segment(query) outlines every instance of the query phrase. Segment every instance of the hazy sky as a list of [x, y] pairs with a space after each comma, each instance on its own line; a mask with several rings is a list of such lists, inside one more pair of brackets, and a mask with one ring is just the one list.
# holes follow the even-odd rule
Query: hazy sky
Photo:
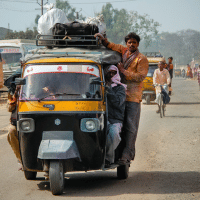
[[[147, 14], [153, 19], [161, 24], [159, 31], [161, 32], [165, 31], [170, 32], [174, 32], [182, 30], [191, 29], [195, 30], [200, 31], [200, 0], [123, 0], [112, 0], [108, 2], [110, 2], [114, 8], [120, 9], [124, 8], [124, 9], [136, 11], [140, 14]], [[0, 0], [0, 27], [10, 28], [10, 29], [18, 31], [22, 30], [25, 31], [27, 27], [31, 28], [34, 24], [35, 18], [37, 14], [41, 14], [40, 6], [37, 2], [37, 0]], [[107, 0], [69, 0], [70, 5], [74, 7], [84, 16], [89, 17], [93, 17], [95, 12], [100, 12], [102, 7], [102, 6], [106, 4]], [[48, 0], [48, 3], [55, 3], [55, 0]], [[42, 0], [38, 0], [39, 4]], [[47, 0], [44, 0], [46, 4]], [[44, 9], [44, 13], [46, 12]]]

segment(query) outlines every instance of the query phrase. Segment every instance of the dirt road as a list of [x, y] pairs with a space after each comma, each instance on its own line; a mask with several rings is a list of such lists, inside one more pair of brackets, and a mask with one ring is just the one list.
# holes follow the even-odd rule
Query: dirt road
[[17, 163], [14, 155], [7, 141], [5, 132], [0, 132], [0, 200], [25, 200], [29, 199], [33, 200], [42, 199], [42, 200], [61, 199], [65, 198], [70, 199], [130, 199], [139, 200], [184, 199], [188, 200], [193, 199], [200, 199], [200, 101], [200, 93], [197, 82], [193, 80], [185, 80], [181, 78], [177, 78], [173, 80], [173, 94], [171, 97], [171, 103], [167, 106], [166, 117], [161, 119], [156, 112], [157, 106], [153, 103], [150, 105], [142, 104], [142, 110], [139, 131], [136, 146], [136, 159], [131, 165], [128, 179], [124, 180], [118, 180], [116, 174], [116, 170], [102, 171], [82, 173], [66, 173], [66, 184], [63, 196], [53, 196], [49, 190], [49, 184], [43, 180], [43, 173], [39, 173], [36, 181], [29, 181], [25, 180], [23, 173], [17, 170]]

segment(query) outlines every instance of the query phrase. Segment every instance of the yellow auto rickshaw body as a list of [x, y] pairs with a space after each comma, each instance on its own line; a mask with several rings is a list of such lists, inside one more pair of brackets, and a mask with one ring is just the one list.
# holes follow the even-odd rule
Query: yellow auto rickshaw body
[[[43, 106], [47, 104], [53, 104], [55, 105], [54, 112], [61, 112], [59, 111], [66, 112], [84, 111], [86, 112], [95, 111], [99, 112], [107, 110], [106, 109], [104, 99], [104, 87], [102, 87], [102, 93], [103, 97], [101, 101], [59, 101], [46, 101], [44, 100], [40, 102], [33, 100], [35, 101], [20, 101], [19, 104], [18, 111], [19, 113], [34, 112], [43, 112], [48, 111], [48, 107]], [[91, 60], [80, 59], [74, 58], [50, 58], [46, 59], [42, 59], [34, 60], [28, 62], [24, 64], [22, 76], [23, 78], [25, 69], [28, 65], [32, 66], [40, 64], [50, 64], [56, 63], [60, 66], [65, 63], [65, 64], [69, 64], [73, 63], [73, 65], [80, 64], [90, 63], [95, 65], [99, 67], [100, 73], [100, 77], [102, 78], [103, 77], [102, 73], [102, 69], [100, 64], [98, 64]], [[72, 69], [74, 67], [71, 65], [71, 70], [69, 67], [68, 71], [73, 70], [73, 73], [77, 71]], [[103, 78], [101, 81], [103, 82]]]
[[[38, 172], [46, 172], [52, 194], [62, 194], [65, 180], [64, 175], [67, 172], [84, 171], [114, 168], [109, 165], [107, 166], [105, 161], [106, 155], [107, 123], [108, 119], [107, 96], [104, 73], [104, 69], [109, 65], [115, 65], [121, 61], [121, 55], [118, 53], [100, 46], [98, 40], [91, 36], [77, 36], [66, 39], [62, 36], [63, 39], [52, 40], [51, 46], [48, 39], [48, 47], [45, 47], [31, 51], [26, 56], [22, 62], [22, 73], [21, 77], [15, 79], [15, 85], [21, 85], [18, 101], [17, 112], [17, 127], [20, 144], [20, 152], [24, 173], [27, 180], [34, 180]], [[118, 164], [113, 167], [117, 168], [117, 174], [119, 178], [127, 178], [128, 174], [129, 164], [122, 168]], [[118, 160], [124, 147], [123, 142], [116, 151], [115, 160]]]
[[80, 48], [54, 48], [53, 49], [43, 48], [34, 51], [27, 55], [22, 64], [22, 77], [16, 80], [16, 84], [21, 86], [18, 102], [17, 113], [17, 126], [19, 134], [20, 146], [20, 150], [25, 174], [34, 175], [35, 172], [50, 170], [54, 161], [62, 160], [63, 169], [67, 171], [83, 171], [100, 169], [104, 168], [105, 148], [107, 133], [106, 129], [107, 125], [107, 115], [106, 100], [105, 83], [103, 69], [108, 65], [120, 62], [121, 58], [119, 54], [104, 48], [94, 49]]

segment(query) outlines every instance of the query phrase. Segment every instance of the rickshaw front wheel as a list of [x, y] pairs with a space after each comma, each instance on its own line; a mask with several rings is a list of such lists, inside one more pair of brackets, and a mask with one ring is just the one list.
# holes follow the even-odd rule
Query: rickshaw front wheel
[[63, 162], [60, 160], [51, 160], [50, 163], [49, 173], [50, 187], [51, 191], [53, 195], [59, 195], [63, 193], [64, 187], [64, 180], [65, 182], [64, 175], [64, 171]]
[[125, 164], [127, 165], [124, 165], [117, 167], [117, 175], [118, 179], [124, 179], [128, 178], [129, 170], [130, 165], [129, 164]]
[[149, 105], [150, 105], [150, 97], [149, 93], [146, 97], [146, 104]]
[[24, 174], [26, 179], [29, 180], [35, 180], [37, 175], [37, 172], [33, 172], [24, 170]]

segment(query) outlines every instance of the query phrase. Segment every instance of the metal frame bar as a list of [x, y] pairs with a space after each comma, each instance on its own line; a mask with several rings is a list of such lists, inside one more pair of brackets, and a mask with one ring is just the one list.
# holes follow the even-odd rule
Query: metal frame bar
[[[36, 36], [36, 45], [39, 46], [50, 46], [55, 47], [72, 46], [99, 46], [100, 44], [98, 38], [94, 38], [94, 35], [59, 35], [40, 35], [40, 34]], [[58, 44], [59, 41], [65, 42], [65, 44]], [[84, 44], [76, 44], [76, 42], [81, 42]], [[54, 37], [58, 37], [60, 38], [62, 37], [64, 39], [58, 39]], [[87, 42], [91, 42], [91, 44], [87, 44]], [[45, 41], [48, 44], [44, 44]]]
[[93, 54], [98, 55], [100, 54], [101, 56], [102, 52], [93, 52], [95, 51], [91, 52], [49, 52], [43, 51], [39, 52], [37, 51], [35, 52], [28, 52], [28, 54], [48, 54], [63, 55], [81, 55], [81, 54], [85, 55], [85, 54], [89, 55], [90, 54], [95, 55]]

